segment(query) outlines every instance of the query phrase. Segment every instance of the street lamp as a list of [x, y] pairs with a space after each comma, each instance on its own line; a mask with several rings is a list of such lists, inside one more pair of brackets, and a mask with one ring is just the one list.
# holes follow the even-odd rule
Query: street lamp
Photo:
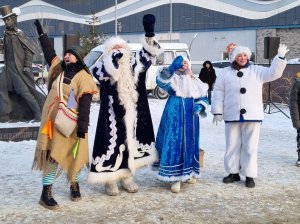
[[170, 37], [170, 42], [172, 42], [172, 0], [170, 0], [170, 35], [169, 33]]
[[197, 32], [193, 37], [190, 43], [189, 48], [190, 53], [191, 51], [191, 49], [193, 42], [197, 36], [198, 34]]
[[115, 0], [115, 36], [117, 36], [117, 30], [118, 26], [117, 19], [117, 6], [118, 2], [119, 1]]

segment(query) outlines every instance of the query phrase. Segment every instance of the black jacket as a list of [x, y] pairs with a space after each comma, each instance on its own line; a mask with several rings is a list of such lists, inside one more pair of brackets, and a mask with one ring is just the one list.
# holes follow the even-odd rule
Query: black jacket
[[[209, 86], [209, 90], [213, 91], [213, 84], [215, 83], [216, 79], [216, 74], [214, 69], [210, 61], [205, 61], [203, 64], [203, 68], [201, 70], [199, 74], [199, 79], [203, 82], [208, 84]], [[210, 68], [208, 70], [205, 66], [207, 63], [210, 64]]]

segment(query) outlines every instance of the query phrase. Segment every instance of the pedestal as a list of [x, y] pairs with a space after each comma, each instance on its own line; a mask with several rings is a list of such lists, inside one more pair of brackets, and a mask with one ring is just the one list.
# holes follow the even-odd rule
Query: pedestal
[[31, 126], [27, 127], [0, 127], [0, 141], [4, 141], [8, 142], [10, 141], [17, 142], [27, 140], [36, 140], [38, 135], [39, 127], [40, 126]]

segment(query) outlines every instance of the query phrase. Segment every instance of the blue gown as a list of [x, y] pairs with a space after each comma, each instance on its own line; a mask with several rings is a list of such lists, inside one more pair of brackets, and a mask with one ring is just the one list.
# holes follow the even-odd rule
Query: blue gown
[[[159, 158], [159, 162], [155, 163], [153, 167], [158, 168], [158, 179], [165, 181], [185, 181], [193, 177], [200, 177], [199, 150], [199, 136], [200, 132], [199, 125], [199, 117], [193, 113], [193, 109], [196, 99], [205, 96], [208, 86], [197, 79], [189, 75], [175, 75], [169, 79], [165, 80], [160, 77], [164, 75], [161, 73], [157, 78], [157, 85], [169, 93], [169, 97], [165, 106], [158, 130], [156, 140], [156, 149], [158, 150]], [[194, 88], [189, 88], [190, 85], [194, 85]], [[187, 78], [190, 80], [182, 80], [182, 78]]]

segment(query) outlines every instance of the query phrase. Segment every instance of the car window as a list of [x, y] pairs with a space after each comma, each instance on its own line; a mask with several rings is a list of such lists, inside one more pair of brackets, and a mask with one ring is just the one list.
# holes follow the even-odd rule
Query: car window
[[92, 51], [90, 52], [85, 56], [84, 61], [87, 66], [88, 67], [89, 67], [95, 64], [98, 59], [103, 53], [104, 52], [98, 51]]
[[164, 54], [161, 54], [156, 57], [156, 61], [155, 65], [163, 65], [164, 63]]
[[181, 56], [190, 60], [190, 59], [186, 51], [176, 51], [175, 53], [177, 58], [177, 56]]
[[171, 51], [165, 51], [164, 54], [164, 64], [171, 64], [175, 57], [174, 58], [174, 53]]
[[213, 67], [218, 68], [224, 68], [230, 66], [231, 62], [227, 61], [222, 62], [224, 61], [220, 62], [222, 61], [218, 62], [212, 62]]

